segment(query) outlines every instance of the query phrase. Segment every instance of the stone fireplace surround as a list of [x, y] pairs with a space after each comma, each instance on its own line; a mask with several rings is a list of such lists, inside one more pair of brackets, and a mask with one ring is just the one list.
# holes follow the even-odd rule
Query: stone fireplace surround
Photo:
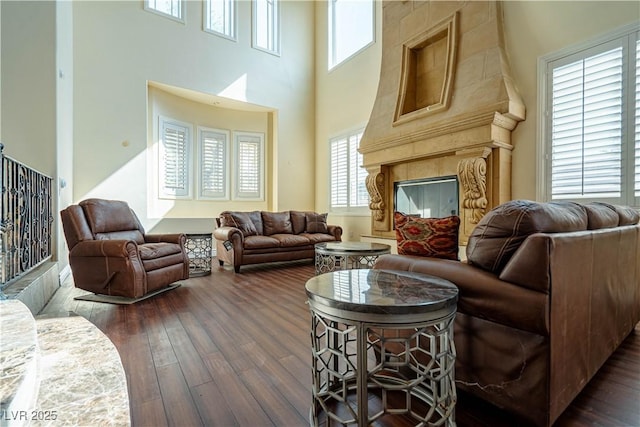
[[511, 199], [511, 132], [525, 117], [525, 107], [512, 79], [504, 45], [502, 3], [493, 1], [446, 2], [409, 0], [405, 1], [385, 1], [383, 5], [383, 20], [382, 61], [377, 95], [371, 115], [359, 147], [368, 173], [367, 182], [372, 214], [372, 236], [393, 238], [393, 182], [457, 174], [460, 185], [459, 209], [461, 220], [460, 243], [465, 244], [472, 229], [487, 210]]

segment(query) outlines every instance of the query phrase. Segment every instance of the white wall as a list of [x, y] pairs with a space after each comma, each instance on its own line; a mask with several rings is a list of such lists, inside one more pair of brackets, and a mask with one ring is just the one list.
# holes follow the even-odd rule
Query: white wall
[[[149, 170], [147, 159], [147, 80], [215, 95], [219, 95], [269, 107], [277, 111], [277, 140], [273, 141], [273, 175], [269, 179], [276, 186], [268, 203], [273, 210], [298, 209], [313, 209], [314, 201], [313, 186], [314, 178], [313, 2], [284, 1], [281, 6], [282, 34], [281, 57], [251, 49], [250, 2], [238, 1], [238, 42], [233, 42], [202, 31], [202, 1], [186, 1], [186, 25], [143, 10], [142, 1], [79, 1], [73, 3], [74, 76], [74, 200], [90, 197], [117, 198], [127, 200], [148, 228], [156, 223], [147, 212], [147, 177]], [[186, 218], [202, 214], [180, 211]]]
[[[330, 178], [329, 139], [349, 131], [365, 127], [374, 104], [379, 80], [382, 46], [381, 24], [382, 20], [382, 2], [376, 3], [376, 36], [375, 43], [340, 65], [328, 72], [328, 44], [327, 40], [328, 22], [328, 7], [326, 2], [316, 2], [316, 140], [315, 156], [316, 178], [315, 184], [316, 192], [315, 202], [317, 211], [329, 212]], [[360, 241], [360, 235], [370, 234], [370, 215], [362, 216], [347, 216], [329, 213], [328, 222], [343, 226], [343, 240]]]
[[[56, 6], [56, 71], [56, 138], [56, 174], [54, 178], [54, 184], [57, 188], [57, 201], [58, 211], [72, 204], [73, 200], [73, 64], [73, 22], [72, 3], [67, 1], [57, 1]], [[59, 262], [59, 270], [62, 271], [68, 264], [68, 250], [63, 235], [63, 231], [59, 215], [55, 215], [55, 226], [57, 230], [56, 236], [61, 236], [57, 240], [57, 258]], [[64, 182], [64, 187], [60, 184]]]
[[2, 132], [0, 139], [5, 147], [5, 154], [49, 176], [54, 176], [56, 171], [56, 122], [55, 21], [55, 2], [35, 1], [33, 2], [1, 2], [2, 14], [1, 62], [2, 90], [1, 108], [2, 116]]

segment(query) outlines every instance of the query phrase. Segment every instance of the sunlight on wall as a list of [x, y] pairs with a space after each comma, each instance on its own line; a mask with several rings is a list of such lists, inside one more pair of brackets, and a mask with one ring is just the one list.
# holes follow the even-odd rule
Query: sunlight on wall
[[229, 98], [245, 102], [247, 102], [247, 75], [246, 73], [237, 79], [217, 95]]
[[99, 198], [126, 201], [138, 217], [145, 229], [153, 228], [161, 219], [162, 215], [157, 214], [169, 211], [175, 202], [171, 200], [156, 200], [159, 206], [147, 205], [147, 199], [145, 191], [139, 191], [140, 185], [132, 185], [131, 181], [132, 177], [139, 177], [147, 175], [148, 156], [153, 155], [148, 153], [149, 150], [144, 150], [136, 155], [122, 167], [114, 171], [104, 180], [98, 184], [89, 191], [81, 196], [78, 200], [83, 200], [89, 198]]

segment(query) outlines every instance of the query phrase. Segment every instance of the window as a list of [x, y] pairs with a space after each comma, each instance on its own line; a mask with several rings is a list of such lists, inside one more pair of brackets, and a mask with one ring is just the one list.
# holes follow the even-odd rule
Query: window
[[160, 117], [159, 120], [159, 136], [160, 134], [158, 175], [159, 181], [159, 194], [160, 198], [190, 198], [192, 194], [191, 191], [191, 147], [192, 143], [191, 139], [192, 129], [191, 125], [179, 122], [171, 119]]
[[275, 54], [279, 55], [280, 51], [279, 12], [279, 0], [253, 0], [253, 47]]
[[229, 179], [228, 175], [229, 153], [229, 131], [205, 128], [199, 128], [199, 198], [204, 199], [225, 200], [229, 200]]
[[358, 208], [364, 208], [368, 207], [369, 197], [365, 184], [367, 173], [365, 169], [361, 167], [363, 160], [362, 156], [358, 151], [359, 143], [363, 133], [363, 129], [358, 131], [335, 138], [330, 141], [330, 177], [331, 181], [330, 188], [331, 199], [330, 204], [332, 211], [354, 211], [363, 210]]
[[640, 206], [640, 48], [639, 33], [636, 29], [620, 33], [568, 52], [564, 52], [543, 60], [547, 80], [546, 91], [546, 110], [544, 116], [546, 195], [546, 199], [591, 200], [598, 200], [621, 204]]
[[184, 23], [183, 12], [183, 0], [144, 0], [144, 9], [170, 18]]
[[236, 40], [235, 9], [235, 0], [205, 0], [204, 27], [206, 31], [228, 38], [232, 40]]
[[375, 4], [373, 0], [328, 0], [329, 11], [328, 16], [328, 25], [329, 69], [333, 68], [374, 42], [375, 25], [374, 12]]
[[236, 166], [234, 199], [249, 200], [264, 200], [264, 135], [260, 133], [235, 132], [235, 162]]

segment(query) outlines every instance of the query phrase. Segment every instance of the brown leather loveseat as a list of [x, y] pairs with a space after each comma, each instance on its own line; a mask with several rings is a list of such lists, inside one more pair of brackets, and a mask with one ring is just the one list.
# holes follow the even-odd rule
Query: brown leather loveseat
[[536, 425], [549, 426], [555, 421], [640, 320], [640, 229], [638, 212], [634, 209], [597, 203], [540, 203], [519, 200], [498, 206], [483, 217], [469, 238], [466, 262], [415, 256], [386, 255], [379, 258], [374, 268], [415, 271], [448, 279], [457, 285], [460, 291], [455, 327], [455, 341], [457, 353], [456, 382], [458, 387], [520, 416]]
[[235, 272], [239, 272], [242, 265], [281, 261], [287, 261], [313, 258], [315, 254], [314, 244], [333, 241], [341, 241], [342, 230], [340, 226], [326, 224], [326, 214], [320, 214], [313, 212], [291, 211], [280, 212], [257, 211], [247, 212], [239, 212], [223, 211], [216, 220], [217, 228], [213, 231], [216, 242], [217, 257], [221, 266], [226, 262], [234, 266]]
[[69, 251], [69, 261], [76, 287], [98, 294], [126, 297], [136, 299], [167, 287], [177, 281], [189, 278], [189, 261], [184, 247], [186, 239], [185, 234], [146, 234], [136, 215], [124, 201], [97, 199], [86, 199], [75, 205], [71, 205], [61, 211], [61, 218]]

